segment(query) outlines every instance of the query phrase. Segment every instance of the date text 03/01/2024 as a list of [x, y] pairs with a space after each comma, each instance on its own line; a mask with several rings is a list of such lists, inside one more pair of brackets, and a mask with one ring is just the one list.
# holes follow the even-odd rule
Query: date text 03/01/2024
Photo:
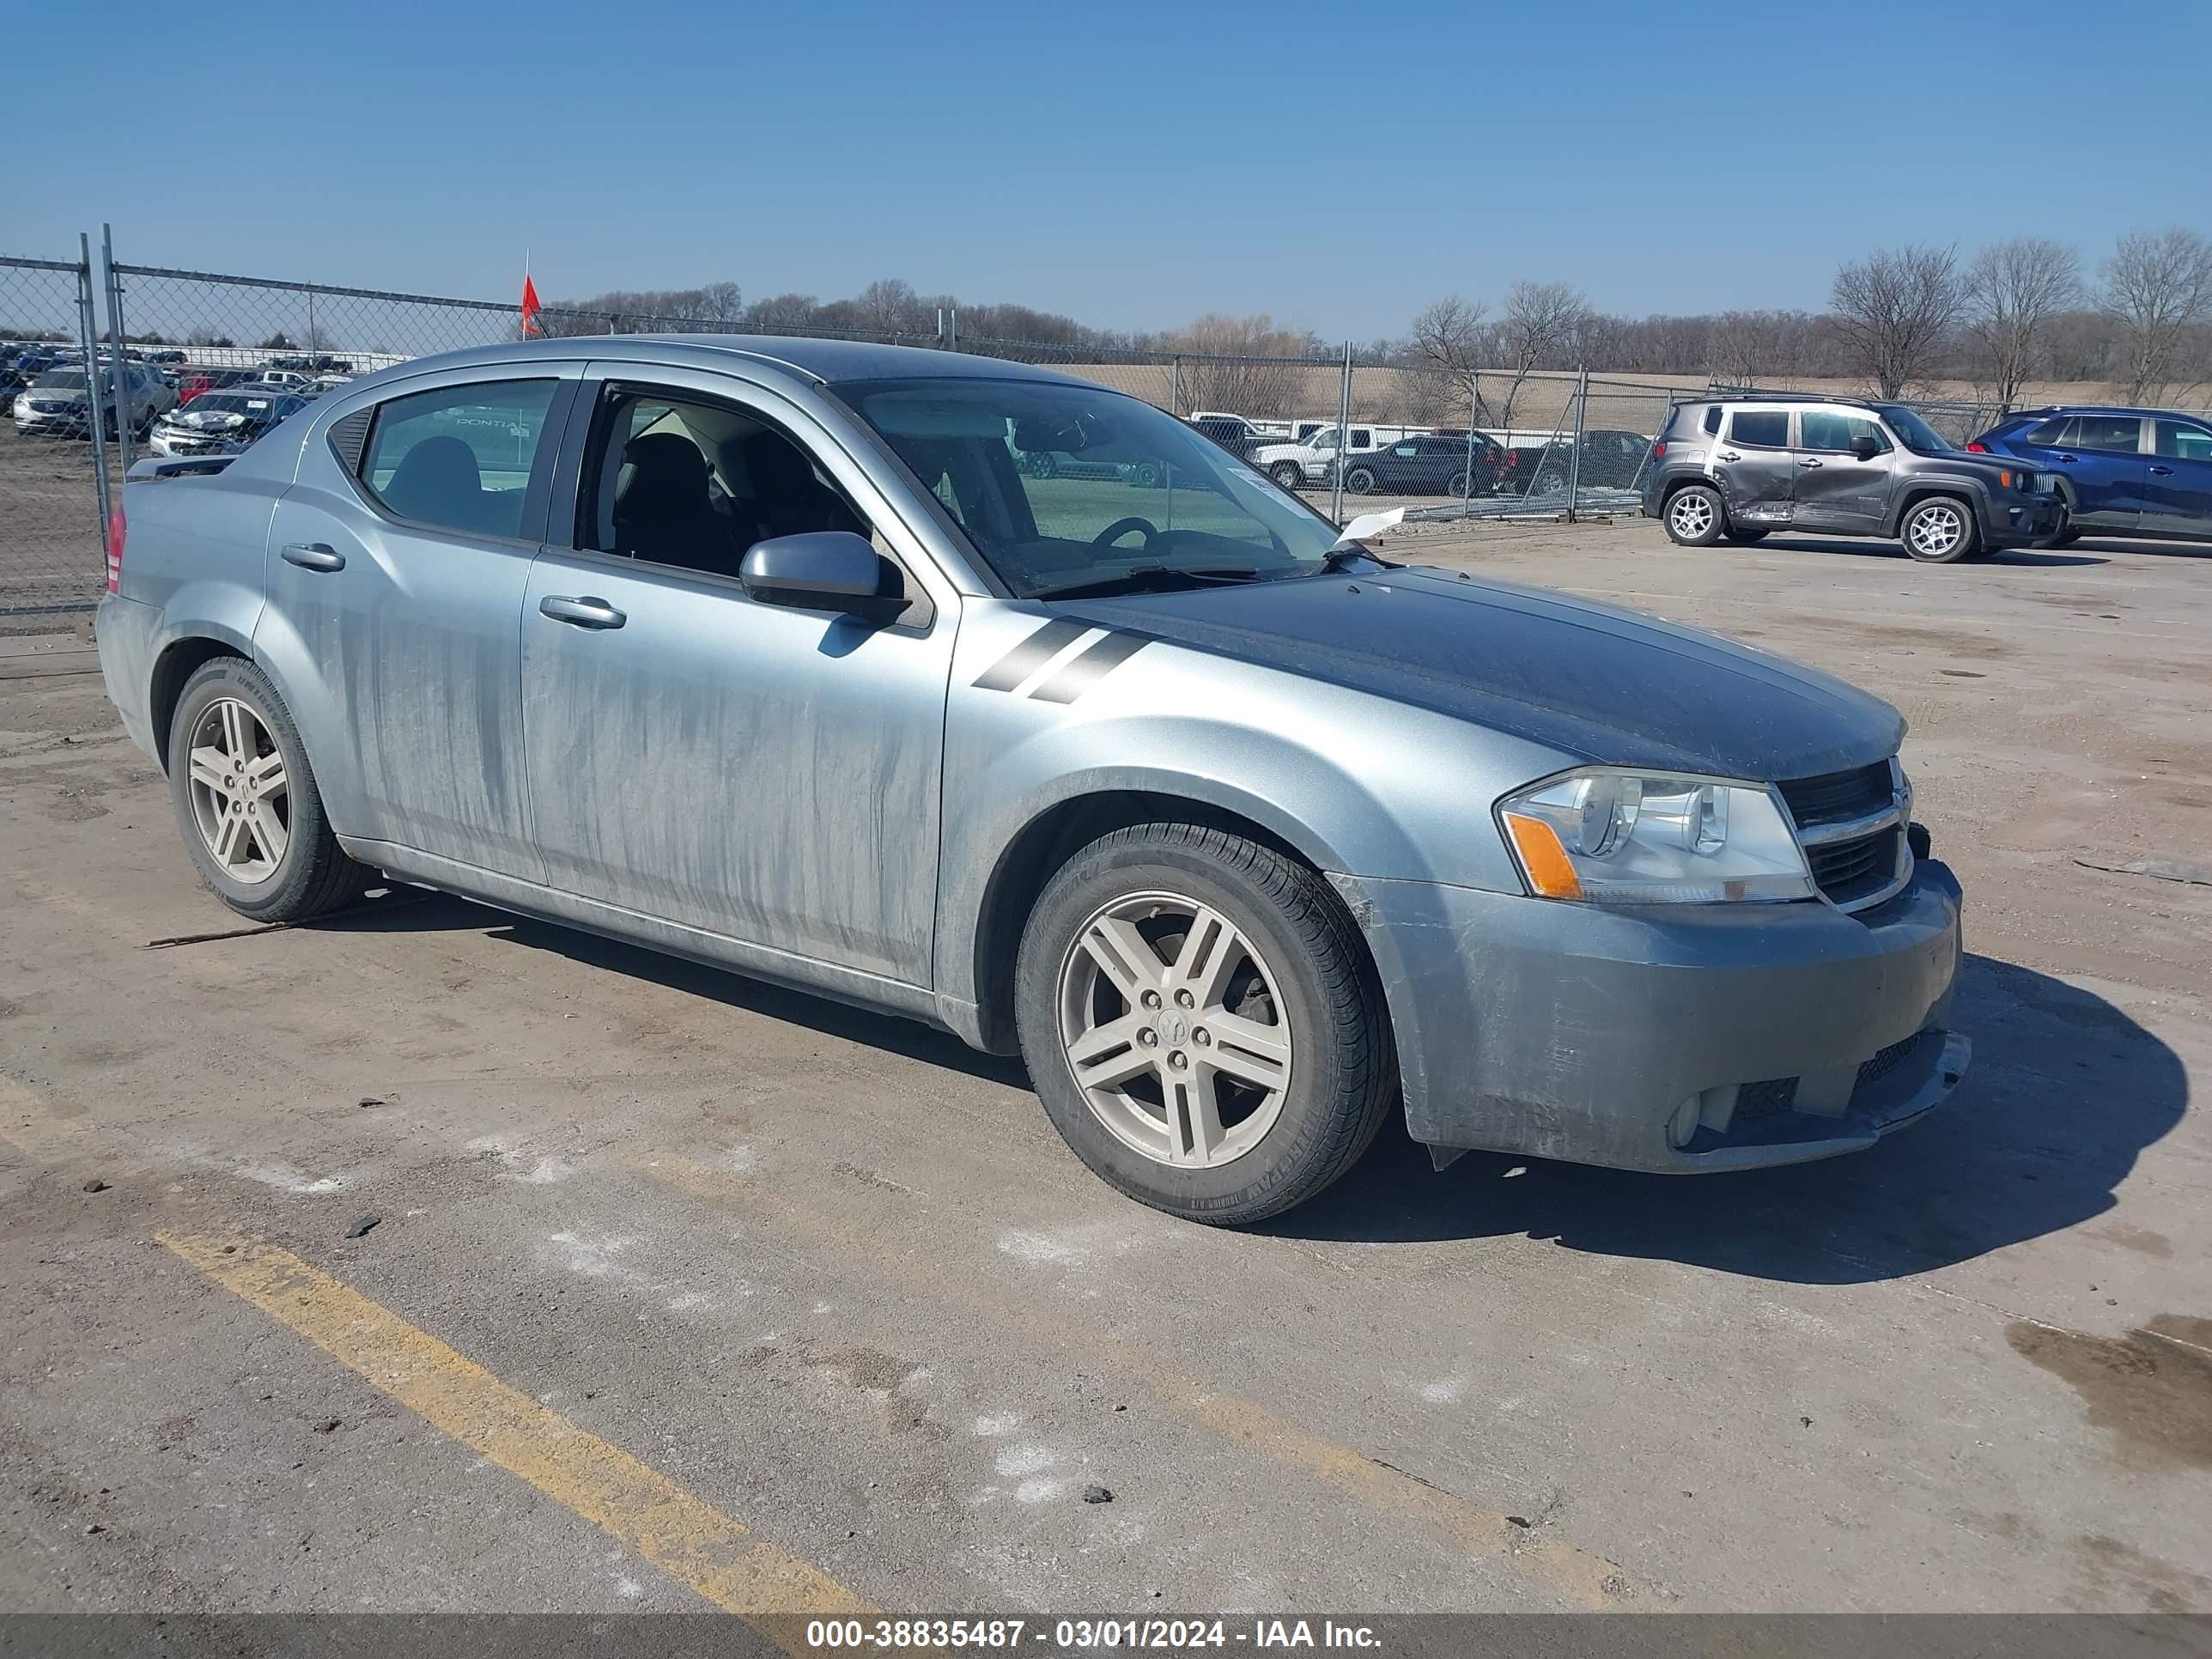
[[805, 1635], [809, 1650], [1019, 1648], [1024, 1641], [1074, 1650], [1127, 1649], [1175, 1651], [1240, 1645], [1264, 1649], [1324, 1648], [1370, 1650], [1380, 1645], [1376, 1633], [1368, 1626], [1303, 1620], [1256, 1620], [1248, 1630], [1222, 1620], [1060, 1620], [1048, 1623], [1016, 1619], [971, 1620], [922, 1619], [809, 1620]]

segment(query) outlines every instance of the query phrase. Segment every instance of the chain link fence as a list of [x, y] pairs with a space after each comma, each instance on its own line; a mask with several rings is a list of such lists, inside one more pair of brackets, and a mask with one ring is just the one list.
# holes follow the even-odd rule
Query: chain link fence
[[[360, 376], [417, 357], [521, 337], [517, 305], [118, 263], [104, 241], [98, 260], [88, 240], [75, 261], [0, 257], [0, 618], [89, 607], [102, 580], [101, 536], [109, 491], [132, 459], [161, 449], [181, 422], [218, 425], [279, 393], [310, 399]], [[1180, 416], [1335, 520], [1396, 506], [1415, 519], [1576, 519], [1632, 514], [1671, 404], [1717, 388], [1544, 370], [1450, 370], [1364, 359], [1352, 350], [1297, 356], [1103, 348], [962, 335], [957, 313], [939, 313], [934, 328], [871, 332], [741, 325], [733, 294], [727, 314], [700, 317], [548, 307], [536, 315], [537, 331], [554, 337], [651, 332], [803, 334], [953, 349], [1058, 368], [1135, 396]], [[1948, 401], [1916, 405], [1942, 433], [1962, 443], [1996, 421], [1996, 404]], [[1080, 457], [1040, 454], [1018, 459], [1039, 472], [1084, 467]]]

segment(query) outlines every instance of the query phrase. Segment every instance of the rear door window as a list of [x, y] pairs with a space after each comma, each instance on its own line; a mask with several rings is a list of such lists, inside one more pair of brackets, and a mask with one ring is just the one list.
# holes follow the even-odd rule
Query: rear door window
[[2107, 453], [2139, 453], [2141, 421], [2135, 417], [2083, 416], [2077, 418], [2078, 430], [2071, 441], [2075, 447]]
[[1785, 411], [1738, 410], [1729, 418], [1729, 438], [1731, 442], [1748, 447], [1768, 448], [1785, 448], [1789, 447], [1789, 414]]
[[2178, 421], [2160, 419], [2154, 422], [2154, 453], [2161, 457], [2201, 462], [2212, 462], [2212, 431]]
[[468, 383], [398, 398], [379, 405], [360, 481], [378, 502], [400, 519], [473, 535], [512, 539], [520, 537], [526, 492], [539, 456], [548, 410], [559, 382], [552, 380]]

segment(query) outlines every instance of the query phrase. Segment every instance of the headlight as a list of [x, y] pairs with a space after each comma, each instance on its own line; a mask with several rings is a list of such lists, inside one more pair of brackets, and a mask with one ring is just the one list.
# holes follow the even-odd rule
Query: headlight
[[1761, 784], [1591, 769], [1538, 784], [1498, 803], [1501, 826], [1532, 890], [1541, 897], [1629, 904], [1806, 899], [1818, 895], [1802, 852], [1774, 796]]

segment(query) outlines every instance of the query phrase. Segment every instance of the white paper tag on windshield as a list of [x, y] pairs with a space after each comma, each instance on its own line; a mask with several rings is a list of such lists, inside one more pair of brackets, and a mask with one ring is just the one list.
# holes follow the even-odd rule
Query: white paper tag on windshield
[[1360, 515], [1344, 526], [1332, 550], [1356, 544], [1362, 544], [1378, 538], [1386, 532], [1400, 524], [1405, 517], [1406, 508], [1399, 507], [1386, 511]]

